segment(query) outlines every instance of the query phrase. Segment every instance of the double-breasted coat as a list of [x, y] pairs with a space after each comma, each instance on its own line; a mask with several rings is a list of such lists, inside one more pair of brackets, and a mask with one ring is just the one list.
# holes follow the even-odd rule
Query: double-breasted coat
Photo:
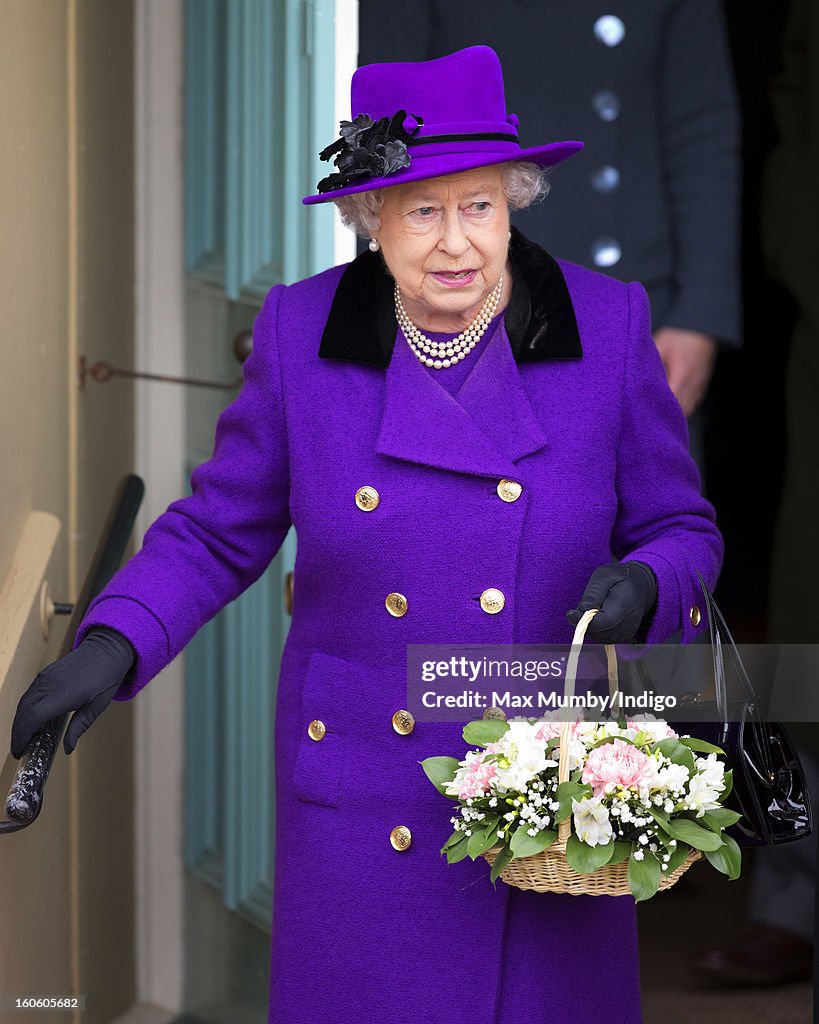
[[[635, 912], [632, 898], [533, 894], [490, 882], [484, 858], [448, 866], [438, 851], [450, 832], [451, 804], [429, 784], [419, 764], [426, 756], [464, 752], [460, 724], [418, 722], [408, 734], [395, 731], [392, 715], [406, 706], [406, 646], [410, 643], [569, 643], [572, 633], [565, 611], [575, 606], [594, 568], [615, 558], [640, 560], [653, 567], [659, 596], [647, 641], [690, 640], [706, 625], [696, 614], [697, 570], [714, 586], [722, 555], [722, 540], [688, 452], [685, 419], [670, 391], [650, 331], [645, 290], [556, 259], [514, 232], [510, 249], [514, 288], [503, 322], [454, 396], [419, 362], [395, 327], [390, 280], [379, 255], [369, 254], [294, 285], [273, 287], [257, 318], [242, 391], [218, 420], [213, 457], [192, 474], [193, 494], [174, 503], [147, 531], [142, 549], [121, 569], [87, 611], [77, 642], [93, 624], [112, 626], [131, 640], [138, 659], [115, 698], [129, 700], [184, 647], [203, 624], [263, 573], [292, 523], [298, 533], [292, 621], [282, 658], [275, 732], [277, 823], [269, 1020], [278, 1024], [384, 1024], [388, 1022], [506, 1024], [558, 1019], [586, 1024], [637, 1024], [640, 1020]], [[503, 608], [490, 615], [479, 598], [489, 587], [502, 591]], [[389, 839], [398, 824], [410, 829], [411, 844], [397, 851]], [[517, 500], [502, 500], [497, 487], [505, 479], [522, 485]], [[362, 485], [377, 490], [376, 508], [355, 500]], [[317, 742], [307, 732], [312, 720], [324, 721], [327, 733]], [[404, 595], [403, 615], [389, 613], [390, 594]]]

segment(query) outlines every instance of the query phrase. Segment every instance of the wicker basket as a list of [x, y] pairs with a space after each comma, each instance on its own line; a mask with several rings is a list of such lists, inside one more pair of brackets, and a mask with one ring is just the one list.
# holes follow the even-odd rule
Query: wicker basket
[[[628, 881], [628, 859], [613, 865], [605, 865], [590, 873], [578, 873], [566, 861], [566, 844], [571, 832], [571, 819], [566, 819], [558, 824], [558, 838], [549, 848], [531, 856], [511, 860], [499, 876], [504, 882], [517, 888], [577, 895], [630, 895], [631, 891]], [[573, 696], [580, 650], [587, 626], [598, 609], [591, 609], [582, 616], [576, 628], [568, 661], [564, 686], [564, 695]], [[561, 729], [558, 780], [561, 784], [569, 779], [568, 753], [572, 722], [568, 717]], [[659, 890], [669, 889], [702, 854], [699, 850], [691, 850], [685, 860], [672, 871], [660, 875]], [[610, 694], [613, 698], [619, 694], [615, 646], [606, 645]], [[491, 866], [501, 849], [498, 845], [484, 852], [484, 856]]]

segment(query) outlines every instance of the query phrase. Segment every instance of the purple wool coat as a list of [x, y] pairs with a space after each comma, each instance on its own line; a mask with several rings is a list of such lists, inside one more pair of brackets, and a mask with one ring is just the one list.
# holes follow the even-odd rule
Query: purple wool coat
[[[715, 586], [723, 544], [688, 451], [685, 416], [671, 393], [652, 337], [645, 291], [550, 256], [514, 231], [509, 251], [515, 287], [504, 320], [454, 397], [419, 363], [395, 327], [390, 285], [379, 255], [370, 254], [291, 286], [272, 287], [256, 320], [242, 392], [218, 420], [213, 457], [192, 474], [193, 494], [173, 503], [145, 534], [144, 545], [92, 603], [77, 638], [95, 624], [116, 628], [133, 643], [138, 660], [115, 699], [130, 700], [181, 651], [202, 625], [261, 575], [293, 523], [297, 533], [292, 622], [282, 658], [275, 732], [277, 819], [269, 1013], [270, 1024], [391, 1024], [538, 1024], [556, 1020], [586, 1024], [638, 1024], [641, 1019], [635, 909], [632, 898], [541, 894], [490, 883], [485, 859], [448, 865], [438, 851], [450, 832], [451, 805], [427, 780], [419, 764], [426, 756], [464, 753], [460, 724], [418, 722], [407, 736], [393, 730], [392, 715], [406, 706], [407, 643], [569, 643], [573, 631], [566, 618], [596, 567], [615, 558], [643, 560], [658, 576], [658, 599], [647, 642], [691, 641], [707, 624], [692, 625], [699, 571]], [[506, 604], [498, 615], [484, 613], [478, 596], [489, 587], [501, 589]], [[365, 484], [377, 489], [381, 502], [370, 512], [356, 506], [355, 492]], [[502, 501], [495, 488], [503, 477], [523, 484], [517, 501]], [[410, 848], [393, 850], [389, 833], [399, 823], [412, 830]], [[393, 617], [384, 604], [392, 591], [407, 597], [406, 615]], [[319, 743], [307, 736], [312, 719], [322, 719], [328, 732]]]

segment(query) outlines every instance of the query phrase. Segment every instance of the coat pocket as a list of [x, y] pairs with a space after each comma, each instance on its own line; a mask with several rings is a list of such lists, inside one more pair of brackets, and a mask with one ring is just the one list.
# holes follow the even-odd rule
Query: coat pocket
[[338, 805], [345, 756], [347, 724], [346, 695], [350, 685], [350, 666], [342, 659], [315, 651], [309, 661], [302, 696], [302, 727], [300, 743], [296, 757], [293, 782], [295, 793], [299, 799], [331, 807]]

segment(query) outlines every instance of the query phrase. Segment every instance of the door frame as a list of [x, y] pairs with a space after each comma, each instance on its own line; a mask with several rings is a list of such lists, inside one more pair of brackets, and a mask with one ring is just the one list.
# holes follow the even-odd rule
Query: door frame
[[[135, 0], [136, 251], [135, 256], [135, 368], [146, 372], [183, 375], [185, 343], [183, 197], [183, 0]], [[135, 787], [136, 985], [137, 1001], [180, 1013], [184, 996], [183, 819], [184, 663], [181, 657], [169, 665], [135, 700]], [[177, 385], [162, 385], [136, 380], [135, 466], [147, 489], [137, 528], [140, 537], [172, 500], [184, 494], [184, 389]]]

